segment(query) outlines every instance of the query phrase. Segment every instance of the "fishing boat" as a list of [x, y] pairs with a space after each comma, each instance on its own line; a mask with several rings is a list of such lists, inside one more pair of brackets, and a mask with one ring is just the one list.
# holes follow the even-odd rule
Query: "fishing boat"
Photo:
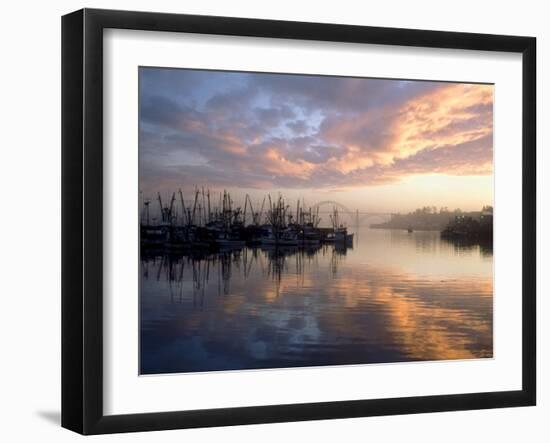
[[155, 248], [156, 247], [162, 247], [168, 239], [168, 230], [161, 226], [141, 225], [140, 236], [142, 246]]
[[264, 233], [261, 239], [261, 245], [286, 246], [298, 246], [298, 239], [295, 231], [287, 228], [281, 231], [275, 230], [270, 226]]
[[332, 222], [334, 235], [334, 242], [343, 244], [348, 245], [352, 245], [353, 241], [354, 234], [348, 234], [347, 229], [344, 225], [339, 222], [339, 216], [337, 208], [333, 208], [333, 213], [330, 218]]
[[207, 237], [216, 244], [219, 248], [241, 248], [245, 246], [246, 242], [241, 233], [240, 225], [227, 225], [219, 221], [218, 221], [208, 223], [206, 227], [207, 233]]
[[239, 238], [237, 234], [230, 232], [220, 232], [215, 240], [216, 244], [221, 248], [241, 248], [246, 245], [246, 241]]
[[313, 223], [308, 223], [303, 226], [298, 236], [301, 244], [309, 246], [314, 246], [319, 245], [321, 241], [319, 232], [316, 228]]
[[323, 241], [325, 243], [334, 243], [335, 241], [335, 235], [333, 231], [328, 233], [324, 236]]
[[354, 234], [348, 234], [347, 232], [347, 228], [341, 225], [339, 226], [341, 227], [336, 228], [334, 232], [334, 238], [335, 242], [340, 243], [344, 243], [348, 245], [353, 243], [353, 240]]

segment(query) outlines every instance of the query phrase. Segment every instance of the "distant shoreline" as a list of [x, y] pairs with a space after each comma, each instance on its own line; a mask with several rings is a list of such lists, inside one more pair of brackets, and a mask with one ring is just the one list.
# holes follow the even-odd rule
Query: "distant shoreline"
[[[374, 229], [378, 229], [406, 231], [408, 230], [408, 228], [396, 227], [380, 226], [374, 225], [370, 225], [369, 228]], [[429, 231], [440, 232], [443, 230], [439, 228], [414, 228], [413, 226], [412, 230], [415, 231]]]

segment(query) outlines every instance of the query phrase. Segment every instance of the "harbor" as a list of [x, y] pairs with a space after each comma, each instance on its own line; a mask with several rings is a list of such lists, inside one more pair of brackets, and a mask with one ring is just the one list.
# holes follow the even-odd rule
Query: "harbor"
[[195, 188], [191, 199], [186, 201], [181, 189], [173, 193], [169, 201], [164, 202], [159, 192], [156, 199], [144, 199], [140, 216], [140, 236], [142, 253], [153, 250], [168, 252], [172, 251], [203, 252], [231, 249], [241, 249], [246, 246], [255, 246], [281, 248], [288, 247], [302, 248], [319, 246], [326, 244], [336, 244], [340, 247], [353, 247], [354, 234], [350, 232], [335, 206], [328, 215], [329, 226], [321, 226], [320, 206], [314, 208], [299, 200], [292, 207], [281, 194], [274, 198], [269, 194], [263, 198], [261, 205], [254, 207], [251, 197], [247, 193], [242, 204], [237, 205], [227, 190], [215, 194], [204, 188]]
[[[140, 216], [141, 246], [140, 271], [141, 353], [140, 374], [151, 374], [369, 363], [417, 361], [436, 359], [463, 359], [492, 357], [492, 245], [461, 234], [472, 222], [468, 215], [420, 211], [423, 226], [413, 218], [354, 211], [335, 201], [323, 201], [308, 205], [301, 199], [290, 200], [281, 194], [267, 194], [257, 202], [247, 194], [235, 200], [228, 190], [217, 191], [195, 187], [192, 192], [174, 191], [169, 198], [142, 199]], [[448, 235], [441, 229], [417, 229], [432, 223], [436, 216], [442, 226], [452, 226], [456, 235]], [[380, 229], [374, 220], [388, 220], [388, 228]], [[490, 224], [490, 214], [485, 211], [483, 225]]]

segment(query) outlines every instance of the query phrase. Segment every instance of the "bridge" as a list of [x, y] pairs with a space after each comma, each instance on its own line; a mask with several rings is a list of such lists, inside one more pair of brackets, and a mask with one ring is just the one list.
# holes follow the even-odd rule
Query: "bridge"
[[345, 215], [348, 220], [348, 226], [358, 227], [363, 225], [369, 219], [371, 223], [376, 222], [382, 223], [389, 220], [393, 214], [386, 212], [368, 212], [356, 210], [353, 210], [336, 201], [330, 200], [326, 200], [317, 203], [312, 206], [312, 210], [317, 211], [319, 208], [319, 214], [332, 214], [334, 208], [337, 208], [339, 215]]

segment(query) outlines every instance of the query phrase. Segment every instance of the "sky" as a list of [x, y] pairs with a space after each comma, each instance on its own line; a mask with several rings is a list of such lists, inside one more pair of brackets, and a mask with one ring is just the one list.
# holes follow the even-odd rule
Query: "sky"
[[254, 202], [260, 202], [266, 194], [285, 196], [289, 202], [302, 198], [309, 206], [321, 201], [336, 201], [352, 209], [376, 212], [407, 212], [423, 206], [431, 206], [477, 210], [493, 201], [493, 85], [283, 74], [272, 74], [140, 67], [139, 72], [139, 128], [140, 190], [143, 198], [154, 198], [159, 191], [165, 199], [180, 188], [189, 199], [195, 186], [209, 188], [215, 193], [227, 188], [237, 203], [248, 193]]

